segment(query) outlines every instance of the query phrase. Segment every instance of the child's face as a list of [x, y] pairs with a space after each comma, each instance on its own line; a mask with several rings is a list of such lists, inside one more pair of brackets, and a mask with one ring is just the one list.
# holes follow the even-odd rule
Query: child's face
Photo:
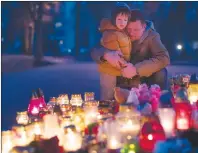
[[117, 15], [116, 19], [116, 23], [117, 29], [118, 27], [121, 31], [122, 30], [127, 26], [128, 20], [128, 16], [124, 14], [121, 13]]

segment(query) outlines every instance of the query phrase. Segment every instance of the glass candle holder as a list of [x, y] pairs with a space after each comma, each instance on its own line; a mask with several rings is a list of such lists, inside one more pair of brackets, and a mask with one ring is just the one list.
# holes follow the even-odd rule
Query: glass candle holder
[[105, 135], [107, 136], [107, 149], [112, 150], [116, 150], [122, 147], [122, 140], [121, 133], [118, 131], [120, 131], [120, 127], [117, 121], [115, 120], [113, 120], [109, 119], [105, 121], [104, 126]]
[[63, 117], [61, 120], [61, 128], [63, 129], [65, 127], [72, 125], [72, 120], [70, 116], [66, 116], [68, 117]]
[[27, 135], [25, 128], [26, 127], [20, 126], [19, 127], [15, 127], [14, 129], [15, 133], [14, 141], [16, 142], [14, 142], [16, 146], [24, 146], [28, 145], [31, 141], [31, 140]]
[[8, 153], [14, 146], [13, 136], [12, 131], [8, 130], [10, 131], [2, 131], [2, 153]]
[[85, 124], [86, 126], [92, 123], [95, 123], [96, 122], [98, 118], [98, 113], [99, 115], [97, 106], [93, 106], [91, 107], [86, 107], [82, 108], [84, 109], [85, 116], [84, 121], [85, 119]]
[[187, 90], [188, 92], [188, 98], [191, 104], [198, 102], [198, 84], [190, 84]]
[[88, 101], [94, 101], [95, 98], [93, 97], [95, 96], [94, 92], [85, 92], [84, 96], [84, 100], [85, 102]]
[[167, 138], [170, 137], [174, 136], [173, 135], [174, 128], [175, 124], [175, 111], [171, 108], [159, 108], [158, 110], [160, 122], [162, 126], [163, 127]]
[[53, 109], [57, 102], [57, 98], [55, 97], [51, 97], [49, 102], [47, 104], [47, 109], [51, 112], [53, 112]]
[[81, 95], [79, 94], [73, 94], [71, 97], [70, 104], [74, 106], [82, 106], [83, 101]]
[[80, 132], [84, 130], [85, 128], [84, 115], [82, 114], [77, 114], [73, 116], [73, 123], [75, 126], [77, 131]]
[[23, 111], [25, 112], [17, 112], [17, 115], [16, 120], [18, 124], [27, 125], [29, 121], [29, 117], [28, 116], [27, 111]]
[[59, 97], [57, 99], [57, 103], [61, 105], [64, 104], [69, 104], [69, 101], [68, 94], [63, 94], [65, 95], [59, 95]]
[[59, 135], [60, 131], [60, 129], [58, 117], [56, 114], [48, 114], [44, 116], [43, 119], [44, 129], [43, 134], [43, 138], [48, 139], [49, 139], [55, 136]]
[[63, 146], [65, 151], [70, 152], [78, 151], [81, 148], [82, 144], [82, 140], [83, 140], [81, 136], [78, 132], [76, 132], [75, 128], [73, 128], [70, 126], [65, 128], [64, 140], [64, 144]]
[[141, 128], [140, 113], [134, 110], [127, 109], [127, 110], [128, 111], [120, 112], [116, 115], [116, 119], [118, 122], [121, 128], [120, 127], [120, 131], [124, 137], [128, 136], [129, 135], [134, 137], [135, 135], [136, 137]]
[[67, 112], [71, 110], [72, 109], [70, 104], [61, 104], [60, 107], [62, 112]]

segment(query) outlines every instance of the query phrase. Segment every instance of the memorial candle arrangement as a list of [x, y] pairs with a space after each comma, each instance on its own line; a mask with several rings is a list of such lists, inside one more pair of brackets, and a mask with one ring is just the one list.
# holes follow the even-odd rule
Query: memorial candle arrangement
[[[84, 102], [80, 94], [72, 94], [70, 101], [67, 94], [60, 95], [57, 97], [52, 97], [45, 108], [44, 94], [40, 93], [37, 95], [34, 91], [30, 101], [27, 112], [18, 112], [16, 119], [18, 125], [24, 125], [22, 126], [14, 126], [10, 132], [2, 132], [2, 143], [3, 153], [7, 153], [11, 149], [17, 147], [25, 147], [34, 141], [39, 145], [36, 147], [42, 147], [42, 144], [51, 140], [57, 144], [49, 147], [53, 147], [62, 148], [64, 153], [77, 152], [84, 149], [96, 151], [100, 153], [113, 153], [136, 153], [139, 149], [145, 151], [153, 151], [156, 142], [157, 142], [176, 135], [172, 135], [175, 130], [186, 130], [192, 127], [198, 127], [196, 122], [198, 117], [197, 108], [192, 112], [192, 107], [188, 100], [192, 102], [188, 96], [186, 88], [189, 88], [188, 94], [190, 95], [197, 96], [191, 82], [185, 86], [180, 86], [173, 99], [173, 107], [169, 104], [164, 103], [159, 105], [159, 100], [162, 95], [159, 86], [153, 85], [149, 88], [144, 84], [139, 86], [139, 88], [133, 88], [130, 93], [126, 103], [122, 103], [115, 111], [115, 107], [116, 101], [112, 100], [98, 101], [94, 100], [94, 93], [90, 92], [86, 92], [84, 95]], [[145, 118], [147, 119], [143, 124], [142, 120]], [[45, 143], [45, 150], [47, 146], [49, 143]], [[194, 97], [193, 103], [197, 100]], [[44, 113], [41, 118], [40, 113]], [[94, 149], [95, 145], [98, 149]]]

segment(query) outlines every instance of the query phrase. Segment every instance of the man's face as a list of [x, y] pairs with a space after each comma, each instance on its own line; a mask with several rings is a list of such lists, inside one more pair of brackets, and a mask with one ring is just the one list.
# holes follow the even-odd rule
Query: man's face
[[139, 40], [143, 34], [143, 33], [145, 29], [146, 25], [141, 23], [142, 22], [138, 20], [138, 21], [133, 22], [129, 22], [128, 26], [127, 27], [127, 31], [131, 39], [131, 41]]

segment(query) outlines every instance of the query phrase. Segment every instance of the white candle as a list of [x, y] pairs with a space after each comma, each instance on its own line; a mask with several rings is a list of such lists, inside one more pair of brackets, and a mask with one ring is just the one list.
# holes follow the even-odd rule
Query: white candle
[[186, 118], [177, 118], [177, 128], [181, 130], [187, 130], [189, 127], [188, 119]]
[[121, 138], [120, 127], [117, 121], [116, 120], [108, 119], [107, 119], [103, 125], [103, 129], [105, 136], [106, 134], [107, 142], [107, 148], [110, 149], [118, 149], [122, 147]]
[[41, 123], [35, 123], [34, 126], [34, 134], [37, 135], [42, 135], [42, 129], [41, 125], [42, 127]]
[[85, 125], [88, 125], [97, 121], [98, 115], [99, 114], [98, 111], [98, 107], [96, 106], [89, 106], [91, 107], [87, 106], [89, 107], [84, 107], [85, 117]]
[[24, 125], [28, 124], [29, 118], [27, 114], [27, 111], [23, 112], [17, 112], [17, 115], [16, 120], [18, 124], [23, 124]]
[[130, 111], [120, 112], [116, 115], [116, 119], [118, 122], [121, 128], [120, 127], [120, 131], [124, 137], [126, 137], [126, 133], [127, 134], [131, 136], [136, 136], [138, 133], [141, 127], [140, 120], [140, 114], [134, 110], [128, 110]]
[[16, 146], [25, 146], [31, 142], [31, 139], [27, 137], [27, 134], [24, 127], [17, 127], [16, 130], [15, 140], [14, 138]]
[[44, 121], [44, 128], [43, 137], [47, 139], [49, 139], [53, 137], [58, 135], [60, 132], [60, 127], [58, 122], [58, 118], [56, 114], [47, 114], [49, 115], [45, 115], [43, 119]]
[[121, 144], [119, 138], [118, 138], [115, 136], [110, 136], [112, 137], [108, 137], [107, 142], [108, 149], [117, 149], [121, 148]]
[[12, 131], [3, 131], [2, 134], [2, 153], [9, 153], [9, 152], [14, 146], [12, 134]]
[[159, 116], [160, 122], [164, 129], [166, 136], [167, 137], [171, 137], [173, 133], [175, 120], [175, 113], [173, 109], [171, 108], [159, 108], [158, 113], [159, 111]]
[[72, 95], [70, 102], [73, 106], [82, 106], [82, 102], [83, 103], [80, 93], [78, 96], [78, 94], [76, 95]]
[[39, 109], [37, 107], [33, 107], [32, 111], [31, 111], [33, 115], [37, 115], [39, 113]]
[[198, 95], [190, 95], [189, 98], [190, 103], [192, 104], [198, 101]]
[[137, 134], [140, 129], [140, 124], [138, 124], [134, 122], [130, 119], [124, 124], [123, 125], [121, 129], [121, 132], [131, 134]]
[[77, 133], [72, 131], [73, 130], [69, 129], [68, 130], [67, 134], [65, 134], [64, 139], [65, 141], [63, 142], [65, 142], [63, 146], [65, 151], [76, 151], [80, 149], [82, 145], [82, 136], [81, 138], [80, 134]]

